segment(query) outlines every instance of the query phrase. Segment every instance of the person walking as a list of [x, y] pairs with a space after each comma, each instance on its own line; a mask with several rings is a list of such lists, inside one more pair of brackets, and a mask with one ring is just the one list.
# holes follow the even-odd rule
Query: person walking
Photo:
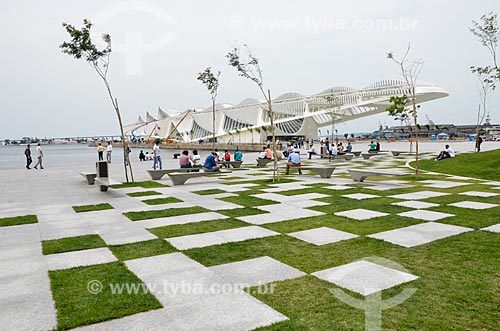
[[40, 169], [44, 169], [43, 165], [42, 164], [43, 153], [40, 142], [39, 144], [38, 142], [37, 149], [37, 162], [34, 167], [36, 170], [38, 166], [39, 165], [40, 165]]
[[26, 159], [26, 167], [27, 169], [31, 169], [30, 166], [32, 162], [31, 152], [30, 145], [31, 144], [27, 144], [27, 146], [24, 152]]
[[98, 159], [99, 161], [103, 161], [103, 153], [105, 149], [102, 145], [101, 143], [98, 143], [97, 151], [98, 153]]
[[110, 142], [108, 142], [108, 145], [106, 149], [107, 153], [106, 156], [108, 164], [109, 163], [111, 163], [111, 156], [113, 148], [112, 143]]
[[479, 136], [476, 141], [476, 144], [477, 152], [480, 152], [481, 148], [481, 143], [482, 145], [483, 140], [481, 136]]
[[155, 171], [158, 163], [159, 166], [159, 169], [162, 170], [162, 162], [160, 152], [160, 147], [159, 145], [160, 143], [158, 139], [155, 143], [155, 144], [153, 147], [153, 157], [154, 161], [153, 168]]

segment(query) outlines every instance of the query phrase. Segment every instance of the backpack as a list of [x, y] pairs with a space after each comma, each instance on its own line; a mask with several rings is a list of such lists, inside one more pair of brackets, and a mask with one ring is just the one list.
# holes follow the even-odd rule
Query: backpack
[[230, 161], [230, 155], [227, 151], [224, 156], [225, 161]]

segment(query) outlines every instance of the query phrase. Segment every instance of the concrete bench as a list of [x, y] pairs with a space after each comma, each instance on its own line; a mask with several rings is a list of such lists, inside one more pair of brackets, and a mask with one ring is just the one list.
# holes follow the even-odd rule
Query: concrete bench
[[362, 153], [361, 156], [362, 156], [364, 160], [367, 160], [371, 158], [369, 157], [376, 155], [375, 153]]
[[175, 185], [184, 185], [186, 181], [192, 178], [209, 176], [210, 175], [225, 173], [230, 173], [233, 171], [228, 170], [227, 171], [207, 172], [179, 172], [167, 173], [174, 186]]
[[114, 185], [118, 185], [122, 183], [117, 181], [107, 178], [109, 177], [96, 177], [95, 180], [100, 186], [100, 191], [104, 192], [107, 191], [109, 186]]
[[86, 180], [89, 185], [93, 185], [95, 183], [95, 179], [97, 175], [98, 174], [94, 173], [80, 172], [79, 174], [83, 176]]
[[234, 168], [240, 168], [242, 163], [242, 161], [223, 161], [219, 163], [227, 168], [230, 168], [232, 166]]
[[352, 179], [357, 182], [363, 182], [367, 177], [372, 176], [406, 176], [410, 174], [408, 173], [394, 172], [387, 172], [378, 170], [360, 169], [348, 169], [348, 172]]
[[[334, 173], [335, 167], [329, 167], [309, 166], [301, 166], [300, 168], [303, 170], [308, 170], [312, 172], [314, 172], [320, 175], [321, 178], [331, 178], [333, 171]], [[298, 168], [298, 166], [292, 166], [292, 168]]]
[[257, 159], [257, 165], [260, 166], [265, 166], [270, 163], [275, 161], [273, 160], [275, 159]]
[[362, 152], [360, 151], [353, 151], [349, 152], [346, 152], [352, 154], [357, 157], [358, 157], [360, 156]]
[[331, 159], [334, 160], [336, 158], [341, 158], [347, 161], [349, 161], [353, 159], [354, 155], [350, 154], [339, 154], [337, 155], [332, 155]]
[[148, 173], [152, 180], [160, 180], [165, 174], [177, 172], [189, 172], [194, 170], [196, 171], [200, 171], [198, 170], [202, 168], [178, 168], [176, 169], [151, 170], [147, 170]]
[[393, 156], [397, 156], [401, 154], [410, 155], [415, 155], [415, 153], [413, 152], [397, 151], [391, 151], [391, 152]]

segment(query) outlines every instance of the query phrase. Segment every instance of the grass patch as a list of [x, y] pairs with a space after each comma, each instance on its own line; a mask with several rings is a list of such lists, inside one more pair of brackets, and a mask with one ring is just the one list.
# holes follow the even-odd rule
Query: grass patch
[[220, 179], [227, 180], [241, 180], [245, 179], [244, 177], [232, 176], [223, 176], [219, 177]]
[[[419, 168], [423, 170], [449, 174], [459, 176], [479, 178], [482, 179], [496, 181], [500, 180], [500, 171], [492, 171], [492, 169], [500, 169], [500, 150], [494, 150], [485, 152], [457, 154], [455, 158], [447, 159], [437, 162], [433, 159], [429, 160], [423, 160], [419, 161]], [[411, 162], [412, 166], [414, 166], [414, 162]]]
[[148, 230], [155, 235], [161, 238], [168, 238], [202, 233], [211, 232], [235, 228], [247, 226], [250, 224], [239, 220], [233, 219], [222, 219], [220, 220], [216, 220], [185, 224], [167, 226], [149, 229]]
[[167, 185], [152, 181], [143, 181], [141, 182], [135, 182], [123, 183], [118, 185], [114, 185], [110, 186], [111, 188], [118, 189], [123, 188], [138, 187], [147, 188], [145, 189], [154, 188], [170, 187]]
[[148, 196], [157, 195], [161, 195], [162, 193], [154, 191], [141, 191], [137, 192], [134, 192], [126, 194], [131, 197], [139, 197]]
[[38, 223], [38, 219], [36, 215], [26, 215], [22, 216], [4, 218], [0, 218], [0, 227], [18, 225], [37, 223]]
[[255, 215], [268, 213], [269, 212], [265, 211], [255, 208], [236, 208], [238, 209], [218, 210], [217, 209], [217, 213], [233, 218], [237, 218], [238, 217]]
[[[137, 276], [127, 269], [121, 261], [113, 263], [55, 271], [49, 271], [52, 293], [57, 311], [58, 330], [63, 330], [125, 316], [162, 307], [160, 303], [153, 295], [146, 291], [140, 291], [136, 294], [129, 294], [125, 291], [121, 294], [112, 294], [110, 284], [141, 284], [142, 282]], [[87, 287], [90, 281], [102, 283], [102, 291], [97, 294], [90, 293]]]
[[174, 197], [167, 197], [163, 198], [159, 198], [145, 200], [141, 201], [149, 205], [156, 205], [165, 204], [182, 202], [183, 201], [179, 199]]
[[152, 240], [128, 244], [116, 245], [112, 245], [108, 247], [118, 259], [123, 260], [128, 260], [170, 253], [178, 251], [167, 242], [161, 239], [154, 239]]
[[92, 235], [86, 235], [74, 237], [52, 240], [48, 240], [42, 241], [42, 251], [44, 255], [60, 253], [74, 251], [90, 249], [104, 247], [106, 247], [106, 244], [100, 236], [96, 234]]
[[249, 195], [245, 196], [237, 196], [222, 198], [220, 200], [236, 204], [247, 207], [260, 206], [275, 204], [278, 204], [279, 202], [263, 199]]
[[123, 214], [133, 221], [137, 221], [157, 218], [166, 217], [179, 216], [184, 215], [201, 213], [205, 212], [209, 212], [209, 210], [202, 207], [197, 206], [193, 207], [179, 208], [174, 208], [159, 210], [149, 211], [127, 212]]
[[103, 204], [90, 205], [74, 206], [72, 207], [77, 213], [95, 211], [106, 210], [111, 209], [115, 209], [108, 203], [101, 203]]
[[208, 190], [203, 190], [195, 191], [191, 192], [200, 195], [212, 195], [217, 194], [226, 193], [226, 191], [219, 189], [206, 189]]

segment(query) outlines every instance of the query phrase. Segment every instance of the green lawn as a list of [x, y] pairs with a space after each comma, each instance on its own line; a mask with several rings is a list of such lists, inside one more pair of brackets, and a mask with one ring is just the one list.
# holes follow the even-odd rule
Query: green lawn
[[126, 195], [133, 197], [139, 197], [148, 196], [157, 195], [161, 195], [161, 193], [160, 192], [152, 191], [140, 191], [136, 192], [129, 193]]
[[203, 207], [195, 206], [196, 207], [174, 208], [159, 210], [148, 211], [128, 212], [124, 213], [124, 215], [133, 221], [137, 221], [158, 218], [165, 217], [178, 216], [198, 213], [209, 212], [209, 210]]
[[71, 207], [78, 213], [83, 212], [97, 211], [104, 210], [113, 209], [113, 205], [112, 207], [109, 203], [100, 203], [102, 204], [90, 205], [75, 206]]
[[[126, 267], [121, 261], [112, 263], [54, 271], [48, 271], [51, 282], [52, 293], [57, 311], [57, 330], [63, 330], [133, 314], [162, 307], [159, 301], [151, 294], [146, 291], [140, 291], [136, 294], [130, 294], [125, 291], [121, 294], [113, 293], [110, 285], [142, 284], [141, 280], [130, 271]], [[91, 293], [88, 289], [89, 283], [96, 285], [98, 281], [102, 286], [102, 291], [96, 294]]]
[[226, 191], [219, 189], [206, 189], [208, 190], [203, 190], [195, 191], [191, 192], [200, 195], [211, 195], [223, 193], [226, 193]]
[[[419, 167], [422, 170], [431, 171], [453, 175], [477, 178], [494, 181], [500, 180], [500, 149], [491, 151], [476, 153], [458, 153], [455, 158], [441, 160], [437, 162], [433, 159], [419, 161]], [[414, 161], [410, 165], [415, 166]]]
[[274, 204], [280, 203], [275, 201], [263, 199], [257, 197], [249, 196], [235, 196], [231, 197], [221, 198], [220, 200], [236, 204], [247, 207], [260, 206]]
[[145, 189], [153, 188], [157, 188], [168, 187], [168, 185], [167, 185], [152, 181], [144, 181], [140, 182], [135, 182], [123, 183], [118, 185], [114, 185], [110, 186], [111, 188], [118, 189], [123, 188], [138, 187], [147, 188]]
[[42, 241], [42, 251], [44, 255], [53, 254], [81, 250], [91, 249], [95, 248], [106, 247], [106, 244], [100, 236], [95, 234], [96, 235], [88, 235], [73, 237], [51, 240]]
[[163, 198], [160, 198], [143, 200], [142, 202], [143, 202], [149, 205], [156, 205], [165, 204], [182, 202], [183, 201], [179, 199], [174, 197], [167, 197]]
[[169, 226], [147, 229], [152, 233], [160, 238], [168, 238], [202, 233], [211, 232], [235, 228], [247, 226], [250, 224], [239, 220], [233, 219], [222, 219], [218, 220], [207, 221], [185, 224]]
[[0, 227], [18, 225], [37, 223], [38, 223], [38, 219], [36, 215], [26, 215], [22, 216], [4, 218], [0, 218]]
[[177, 251], [176, 249], [163, 239], [154, 239], [152, 240], [128, 244], [116, 245], [112, 245], [108, 247], [118, 259], [123, 260], [128, 260], [163, 254], [171, 253]]

